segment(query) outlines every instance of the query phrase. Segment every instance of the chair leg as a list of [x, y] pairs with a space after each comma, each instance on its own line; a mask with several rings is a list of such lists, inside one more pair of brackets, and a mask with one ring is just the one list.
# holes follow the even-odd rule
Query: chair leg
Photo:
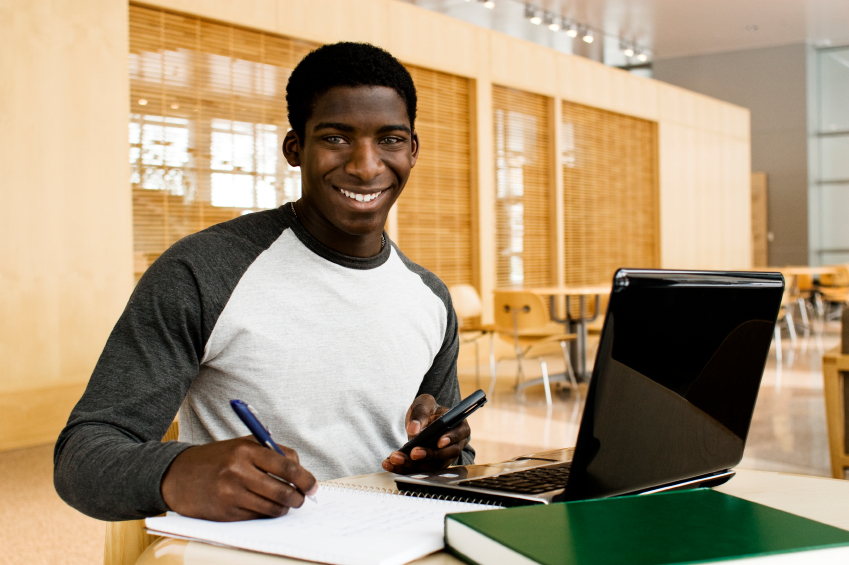
[[794, 323], [793, 318], [790, 312], [785, 312], [785, 319], [788, 327], [788, 331], [790, 338], [791, 347], [795, 353], [797, 342], [797, 336]]
[[565, 371], [570, 380], [570, 386], [578, 401], [581, 397], [576, 377], [572, 367], [571, 360], [568, 349], [568, 346], [565, 341], [561, 341], [560, 344], [564, 359], [565, 365]]
[[523, 369], [523, 360], [525, 352], [518, 348], [515, 353], [517, 366], [516, 379], [515, 387], [518, 387], [520, 383], [525, 380], [525, 375]]
[[475, 351], [476, 387], [478, 389], [480, 389], [480, 371], [479, 348], [479, 340], [477, 339], [474, 341]]
[[[494, 384], [497, 373], [497, 367], [495, 359], [494, 345], [495, 341], [495, 332], [490, 332], [490, 365], [491, 383]], [[489, 395], [492, 396], [492, 394]]]
[[489, 399], [491, 400], [494, 396], [497, 372], [498, 363], [494, 359], [494, 355], [491, 359], [491, 380], [489, 390]]
[[552, 407], [552, 401], [551, 392], [547, 367], [547, 363], [542, 359], [540, 359], [540, 364], [541, 368], [546, 400], [546, 404], [549, 408]]
[[776, 323], [774, 331], [774, 340], [776, 351], [776, 358], [778, 363], [782, 362], [781, 332], [780, 327], [778, 323]]

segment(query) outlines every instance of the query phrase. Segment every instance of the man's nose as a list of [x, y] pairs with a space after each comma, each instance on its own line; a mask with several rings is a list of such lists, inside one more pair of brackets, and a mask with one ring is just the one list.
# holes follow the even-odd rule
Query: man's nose
[[385, 165], [380, 157], [378, 149], [372, 142], [365, 141], [355, 143], [350, 154], [350, 157], [344, 168], [345, 172], [356, 177], [364, 182], [368, 182], [374, 179], [385, 170]]

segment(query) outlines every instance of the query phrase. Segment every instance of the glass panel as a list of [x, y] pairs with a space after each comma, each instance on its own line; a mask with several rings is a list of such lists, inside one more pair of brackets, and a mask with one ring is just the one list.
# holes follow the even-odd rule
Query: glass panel
[[849, 183], [834, 185], [822, 185], [820, 189], [821, 198], [822, 222], [821, 226], [822, 240], [822, 247], [827, 250], [849, 250]]
[[821, 162], [820, 171], [820, 181], [849, 181], [849, 135], [844, 136], [833, 136], [823, 137], [819, 139], [820, 145], [820, 158]]
[[844, 49], [822, 51], [818, 53], [820, 81], [819, 87], [820, 95], [820, 132], [843, 131], [849, 131], [849, 48]]

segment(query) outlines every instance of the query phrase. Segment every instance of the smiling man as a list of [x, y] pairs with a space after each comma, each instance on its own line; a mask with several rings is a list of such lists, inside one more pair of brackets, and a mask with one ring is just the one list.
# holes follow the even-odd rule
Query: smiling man
[[[138, 285], [108, 341], [85, 392], [56, 444], [54, 483], [66, 502], [97, 519], [118, 520], [154, 515], [170, 509], [185, 515], [217, 520], [231, 520], [280, 515], [304, 502], [301, 492], [312, 494], [319, 480], [385, 470], [400, 472], [474, 462], [466, 423], [441, 438], [435, 449], [415, 448], [409, 457], [394, 450], [460, 398], [456, 374], [457, 322], [446, 287], [434, 275], [406, 258], [383, 232], [389, 211], [403, 190], [420, 150], [415, 128], [416, 94], [410, 74], [389, 53], [367, 44], [339, 43], [312, 51], [293, 72], [286, 91], [291, 125], [282, 147], [289, 165], [302, 168], [302, 199], [275, 210], [250, 214], [181, 239], [150, 267]], [[284, 457], [259, 445], [229, 407], [229, 400], [239, 398], [252, 405], [289, 456]], [[162, 444], [159, 440], [179, 410], [181, 441]]]

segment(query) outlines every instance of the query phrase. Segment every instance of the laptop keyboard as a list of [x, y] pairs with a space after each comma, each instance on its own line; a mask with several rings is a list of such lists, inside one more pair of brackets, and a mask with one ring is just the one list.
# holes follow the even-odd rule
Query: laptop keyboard
[[487, 477], [462, 481], [459, 484], [464, 486], [482, 488], [527, 494], [538, 494], [566, 487], [571, 469], [571, 462], [551, 467], [545, 467], [523, 470], [492, 477]]

